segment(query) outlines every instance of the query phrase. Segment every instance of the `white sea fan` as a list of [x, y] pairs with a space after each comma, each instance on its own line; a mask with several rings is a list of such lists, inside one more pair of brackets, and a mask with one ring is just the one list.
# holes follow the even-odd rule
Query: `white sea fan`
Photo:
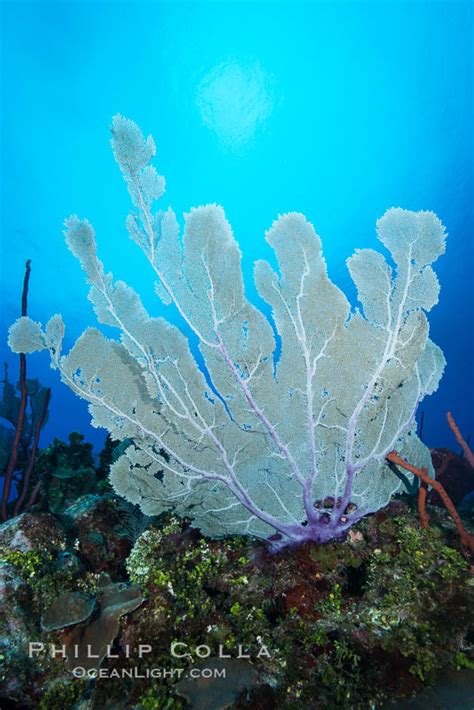
[[152, 212], [153, 201], [163, 193], [164, 181], [149, 164], [155, 145], [134, 123], [118, 115], [114, 119], [112, 145], [135, 206], [127, 222], [132, 237], [143, 250], [156, 279], [156, 292], [164, 302], [173, 304], [198, 341], [206, 372], [198, 366], [184, 334], [164, 319], [149, 316], [135, 291], [106, 273], [97, 256], [94, 231], [87, 221], [72, 217], [66, 223], [66, 241], [84, 269], [91, 287], [89, 296], [100, 323], [118, 327], [121, 342], [109, 340], [97, 329], [87, 329], [67, 355], [59, 356], [64, 325], [56, 315], [43, 332], [31, 319], [19, 319], [10, 330], [10, 346], [17, 352], [48, 348], [65, 384], [89, 402], [94, 426], [107, 428], [113, 438], [133, 442], [111, 468], [114, 490], [152, 516], [170, 508], [211, 536], [246, 534], [264, 538], [277, 534], [276, 546], [307, 540], [323, 542], [341, 536], [354, 522], [386, 505], [402, 483], [385, 461], [395, 447], [414, 464], [431, 470], [430, 454], [414, 432], [414, 417], [421, 399], [436, 390], [446, 362], [440, 349], [429, 340], [426, 313], [437, 302], [439, 286], [431, 265], [445, 249], [445, 228], [433, 213], [391, 209], [376, 223], [379, 239], [392, 255], [395, 273], [380, 252], [359, 249], [347, 262], [363, 311], [352, 312], [344, 294], [329, 280], [319, 237], [304, 216], [295, 212], [279, 217], [265, 236], [278, 259], [278, 274], [263, 260], [255, 265], [255, 279], [260, 295], [271, 305], [274, 322], [281, 340], [281, 355], [274, 371], [275, 336], [268, 320], [244, 297], [240, 249], [220, 205], [207, 205], [188, 212], [182, 239], [174, 212]]

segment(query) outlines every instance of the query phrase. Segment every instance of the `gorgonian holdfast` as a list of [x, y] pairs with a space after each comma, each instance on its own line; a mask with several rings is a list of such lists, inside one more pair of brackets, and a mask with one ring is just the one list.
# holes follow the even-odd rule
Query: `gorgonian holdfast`
[[140, 246], [156, 276], [156, 292], [164, 303], [173, 305], [197, 342], [203, 362], [198, 365], [185, 335], [163, 318], [150, 317], [135, 291], [106, 272], [97, 256], [94, 232], [89, 222], [73, 216], [66, 221], [66, 242], [83, 267], [91, 287], [89, 295], [100, 323], [119, 328], [120, 342], [106, 338], [98, 329], [87, 328], [67, 355], [60, 355], [65, 324], [57, 314], [44, 327], [26, 317], [12, 325], [8, 342], [16, 353], [49, 348], [52, 365], [71, 389], [89, 402], [93, 426], [106, 428], [114, 439], [133, 441], [111, 468], [111, 482], [116, 492], [152, 516], [170, 508], [211, 537], [240, 534], [272, 539], [275, 549], [295, 542], [339, 540], [357, 520], [385, 506], [403, 483], [384, 459], [394, 448], [414, 465], [432, 470], [429, 451], [416, 436], [414, 416], [421, 400], [436, 389], [446, 363], [441, 350], [429, 339], [426, 313], [438, 301], [439, 285], [431, 264], [445, 251], [445, 230], [434, 213], [390, 209], [377, 223], [378, 238], [389, 251], [396, 266], [395, 272], [380, 253], [370, 249], [359, 250], [347, 261], [363, 311], [352, 310], [344, 294], [329, 280], [319, 237], [304, 216], [295, 212], [279, 216], [265, 236], [278, 260], [279, 274], [265, 261], [255, 263], [255, 281], [260, 294], [270, 305], [282, 352], [275, 358], [276, 335], [268, 319], [244, 297], [240, 250], [220, 205], [197, 207], [186, 214], [183, 237], [173, 210], [153, 212], [152, 205], [164, 193], [164, 181], [150, 164], [156, 148], [132, 121], [115, 115], [112, 127], [112, 150], [124, 176], [134, 207], [126, 222], [130, 236]]

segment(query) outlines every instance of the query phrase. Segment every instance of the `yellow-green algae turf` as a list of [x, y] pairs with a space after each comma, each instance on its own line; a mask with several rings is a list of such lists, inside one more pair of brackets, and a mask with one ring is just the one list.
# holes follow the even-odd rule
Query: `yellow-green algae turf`
[[[405, 504], [397, 504], [359, 524], [345, 542], [321, 546], [308, 544], [271, 555], [264, 543], [253, 543], [247, 538], [208, 540], [176, 518], [169, 515], [140, 535], [126, 563], [130, 580], [141, 585], [147, 603], [123, 619], [116, 647], [119, 657], [106, 659], [102, 667], [109, 672], [145, 668], [188, 669], [201, 660], [195, 650], [198, 645], [209, 646], [212, 658], [219, 654], [219, 646], [236, 658], [239, 644], [259, 674], [274, 707], [290, 710], [294, 707], [365, 710], [389, 697], [408, 696], [432, 681], [439, 667], [466, 668], [474, 662], [472, 635], [473, 586], [468, 564], [458, 551], [447, 545], [445, 531], [424, 530]], [[126, 698], [127, 706], [143, 710], [186, 708], [184, 700], [177, 695], [177, 677], [99, 679], [93, 689], [94, 709]], [[40, 613], [40, 606], [59, 586], [58, 570], [49, 556], [3, 550], [5, 560], [16, 572], [35, 599], [30, 614]], [[73, 709], [83, 688], [78, 681], [66, 682], [63, 662], [45, 655], [34, 662], [40, 677], [36, 699], [48, 708], [56, 688], [63, 710]], [[68, 589], [93, 589], [97, 574], [89, 573], [84, 583], [74, 578], [64, 581]], [[177, 659], [169, 653], [172, 642], [186, 643], [188, 655]], [[140, 660], [136, 651], [140, 644], [151, 644], [152, 652]], [[60, 644], [60, 634], [41, 634], [36, 639]], [[247, 702], [256, 704], [258, 687]], [[238, 708], [250, 707], [241, 698]], [[129, 645], [130, 659], [122, 650]], [[269, 653], [257, 654], [263, 646]]]
[[[231, 651], [239, 644], [255, 653], [257, 639], [267, 647], [270, 655], [251, 660], [276, 686], [277, 707], [290, 708], [295, 701], [310, 705], [312, 698], [318, 698], [322, 708], [366, 708], [393, 693], [413, 692], [432, 681], [438, 668], [458, 664], [456, 658], [471, 658], [462, 648], [466, 627], [472, 620], [469, 609], [472, 598], [468, 565], [459, 553], [446, 545], [439, 530], [424, 530], [408, 511], [396, 517], [371, 518], [358, 527], [361, 544], [307, 545], [273, 557], [243, 539], [212, 541], [190, 536], [185, 544], [178, 532], [179, 522], [171, 520], [171, 528], [151, 529], [140, 538], [126, 564], [132, 580], [140, 583], [150, 598], [150, 607], [141, 613], [144, 633], [150, 619], [158, 615], [162, 638], [188, 643], [190, 649], [201, 643], [216, 649], [220, 643]], [[160, 659], [169, 663], [169, 651], [165, 644]], [[398, 687], [391, 677], [399, 675]]]

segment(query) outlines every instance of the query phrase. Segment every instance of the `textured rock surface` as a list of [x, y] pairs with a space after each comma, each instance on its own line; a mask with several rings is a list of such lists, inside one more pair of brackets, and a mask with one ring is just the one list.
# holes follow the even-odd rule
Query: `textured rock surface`
[[74, 546], [80, 558], [88, 570], [109, 572], [116, 576], [123, 567], [124, 562], [130, 551], [131, 545], [127, 529], [124, 524], [124, 517], [117, 505], [117, 498], [111, 495], [87, 495], [79, 498], [71, 505], [64, 510], [63, 519], [70, 536], [75, 538]]
[[66, 538], [65, 533], [61, 525], [52, 515], [25, 513], [7, 521], [0, 525], [0, 546], [5, 546], [12, 550], [25, 552], [37, 550], [41, 552], [53, 552], [64, 548]]

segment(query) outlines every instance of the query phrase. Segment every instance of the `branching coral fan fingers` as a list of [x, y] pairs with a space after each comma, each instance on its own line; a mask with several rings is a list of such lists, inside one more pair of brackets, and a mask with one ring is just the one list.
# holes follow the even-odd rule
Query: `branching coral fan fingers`
[[127, 220], [128, 231], [152, 267], [156, 294], [193, 336], [193, 345], [174, 323], [149, 315], [135, 291], [106, 271], [98, 256], [94, 230], [88, 221], [74, 216], [66, 220], [65, 242], [80, 262], [90, 286], [89, 296], [100, 324], [115, 327], [120, 339], [110, 341], [97, 329], [86, 330], [68, 354], [61, 355], [64, 326], [61, 316], [54, 316], [44, 328], [26, 317], [12, 325], [8, 342], [17, 353], [49, 349], [53, 367], [59, 369], [63, 382], [88, 402], [94, 426], [106, 428], [114, 439], [133, 441], [110, 469], [113, 489], [152, 516], [169, 509], [188, 519], [210, 537], [243, 534], [271, 540], [275, 549], [304, 541], [323, 542], [342, 538], [352, 524], [385, 506], [403, 484], [384, 460], [392, 449], [432, 471], [429, 451], [416, 436], [414, 419], [419, 403], [437, 389], [445, 364], [443, 353], [429, 338], [427, 314], [438, 300], [439, 284], [432, 265], [445, 251], [446, 231], [435, 213], [391, 208], [377, 222], [377, 236], [395, 267], [382, 254], [370, 249], [357, 250], [347, 262], [362, 307], [353, 311], [344, 293], [329, 279], [320, 238], [304, 215], [294, 212], [279, 216], [265, 235], [276, 256], [277, 270], [264, 260], [255, 263], [254, 278], [259, 295], [271, 306], [272, 322], [245, 296], [240, 248], [222, 207], [214, 204], [193, 208], [185, 215], [183, 232], [172, 209], [154, 210], [166, 184], [151, 163], [155, 153], [155, 141], [130, 120], [118, 115], [112, 122], [112, 149], [128, 188], [133, 206]]

